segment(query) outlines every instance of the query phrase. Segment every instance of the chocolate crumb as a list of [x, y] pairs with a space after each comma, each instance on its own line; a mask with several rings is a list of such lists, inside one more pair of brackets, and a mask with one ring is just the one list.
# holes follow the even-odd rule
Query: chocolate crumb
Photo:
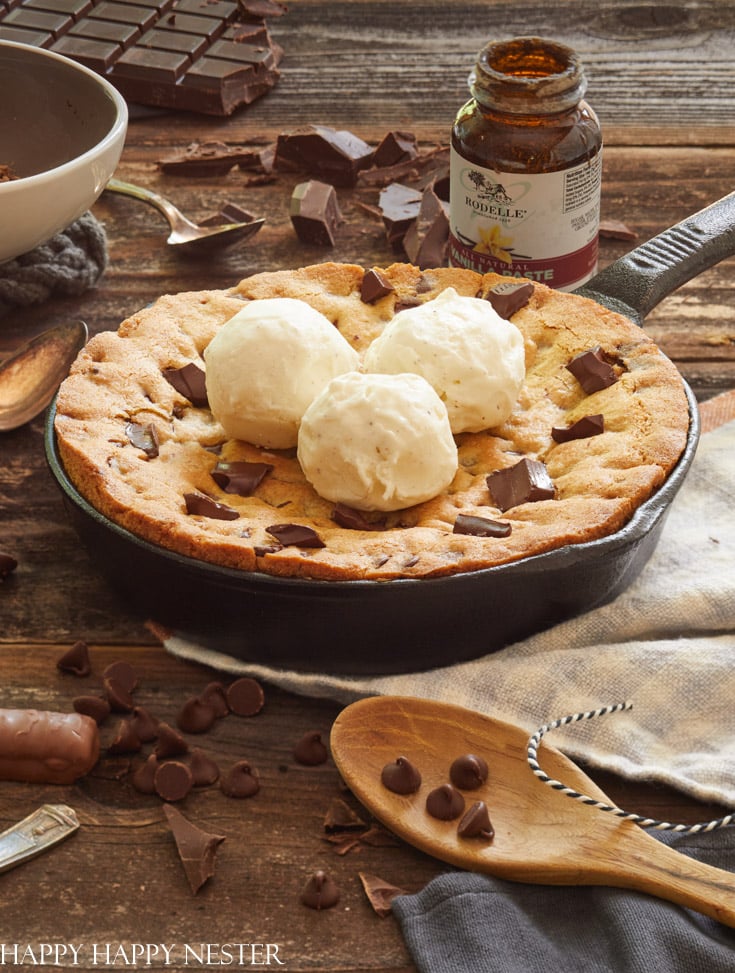
[[318, 870], [307, 882], [301, 893], [300, 901], [303, 905], [316, 910], [329, 909], [338, 903], [340, 896], [338, 887], [332, 878], [323, 870]]
[[60, 671], [80, 677], [86, 677], [91, 674], [92, 670], [88, 646], [86, 642], [79, 640], [57, 660], [56, 666]]

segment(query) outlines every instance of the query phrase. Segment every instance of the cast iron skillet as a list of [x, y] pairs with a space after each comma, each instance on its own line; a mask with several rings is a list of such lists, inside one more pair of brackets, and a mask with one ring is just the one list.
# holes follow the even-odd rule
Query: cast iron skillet
[[[174, 628], [200, 644], [240, 659], [279, 668], [358, 675], [395, 673], [438, 667], [476, 658], [606, 602], [621, 593], [640, 572], [655, 547], [670, 506], [693, 460], [699, 434], [696, 400], [685, 383], [690, 410], [690, 427], [685, 451], [667, 480], [619, 532], [599, 540], [570, 546], [510, 564], [442, 578], [333, 582], [282, 578], [214, 566], [152, 545], [107, 520], [79, 495], [64, 472], [55, 444], [53, 404], [47, 416], [46, 449], [49, 466], [61, 489], [68, 515], [95, 563], [120, 596], [126, 609]], [[644, 316], [674, 289], [735, 251], [735, 192], [632, 251], [590, 281], [578, 291], [640, 324]]]

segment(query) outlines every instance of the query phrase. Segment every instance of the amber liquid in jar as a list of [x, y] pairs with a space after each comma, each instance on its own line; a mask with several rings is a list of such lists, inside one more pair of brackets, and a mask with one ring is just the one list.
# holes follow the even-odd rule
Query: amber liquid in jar
[[458, 112], [451, 136], [450, 190], [450, 263], [483, 273], [491, 271], [512, 277], [525, 277], [558, 289], [570, 290], [590, 279], [597, 270], [602, 152], [602, 135], [596, 115], [583, 98], [587, 84], [580, 61], [573, 50], [549, 40], [529, 37], [488, 44], [480, 53], [470, 80], [471, 99]]

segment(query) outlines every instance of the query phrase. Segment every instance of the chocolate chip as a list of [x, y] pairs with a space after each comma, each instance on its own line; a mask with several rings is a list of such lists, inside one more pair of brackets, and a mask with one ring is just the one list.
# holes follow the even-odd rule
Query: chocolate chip
[[531, 282], [511, 280], [494, 285], [483, 297], [490, 303], [498, 315], [507, 320], [518, 310], [528, 304], [534, 290], [534, 286]]
[[60, 671], [80, 677], [86, 677], [90, 675], [92, 670], [88, 646], [86, 642], [79, 640], [57, 660], [56, 666]]
[[574, 440], [595, 436], [604, 432], [604, 418], [602, 414], [597, 414], [593, 415], [588, 415], [581, 418], [568, 427], [552, 427], [551, 431], [551, 435], [555, 442], [562, 443]]
[[458, 825], [457, 832], [459, 837], [468, 838], [479, 837], [490, 840], [494, 837], [494, 831], [485, 802], [477, 801], [472, 804], [462, 817]]
[[208, 399], [206, 389], [206, 378], [204, 370], [193, 362], [191, 362], [180, 368], [167, 368], [162, 370], [163, 376], [176, 391], [186, 398], [196, 407], [208, 407]]
[[293, 753], [294, 759], [301, 764], [311, 766], [315, 766], [324, 763], [328, 758], [328, 750], [322, 740], [321, 734], [317, 731], [309, 731], [301, 737], [294, 748]]
[[451, 764], [449, 774], [451, 782], [457, 787], [464, 790], [472, 790], [478, 788], [488, 779], [488, 765], [483, 757], [473, 754], [465, 754], [455, 759]]
[[326, 546], [314, 530], [306, 526], [295, 524], [277, 524], [266, 528], [267, 532], [270, 534], [284, 546], [299, 546], [311, 548], [322, 548]]
[[177, 726], [185, 732], [197, 734], [207, 732], [215, 722], [216, 717], [212, 708], [199, 697], [192, 697], [184, 703], [177, 716]]
[[221, 461], [216, 464], [211, 474], [212, 478], [224, 492], [245, 496], [250, 496], [260, 484], [266, 475], [274, 469], [273, 464], [240, 461], [234, 462], [227, 462]]
[[590, 394], [608, 387], [617, 382], [618, 378], [617, 374], [600, 347], [583, 352], [572, 358], [566, 367], [576, 378], [586, 393]]
[[426, 810], [431, 816], [440, 820], [452, 820], [460, 816], [464, 810], [465, 800], [461, 793], [452, 784], [444, 784], [431, 790], [426, 799]]
[[212, 785], [219, 779], [220, 771], [216, 762], [212, 759], [200, 748], [192, 748], [190, 758], [190, 767], [193, 779], [193, 785], [196, 787], [203, 787]]
[[229, 713], [229, 708], [226, 697], [226, 690], [224, 684], [218, 681], [208, 683], [200, 696], [214, 712], [217, 718], [221, 718], [225, 716]]
[[154, 774], [154, 785], [155, 791], [163, 800], [172, 802], [184, 799], [189, 793], [193, 786], [193, 778], [190, 768], [180, 761], [171, 760], [159, 765]]
[[175, 729], [165, 722], [160, 722], [158, 728], [158, 735], [157, 742], [154, 753], [159, 760], [163, 760], [172, 757], [182, 755], [187, 753], [189, 749], [188, 745], [184, 738]]
[[247, 677], [242, 677], [230, 684], [226, 691], [226, 698], [229, 709], [233, 714], [244, 717], [254, 716], [262, 710], [264, 703], [264, 690], [257, 680]]
[[132, 693], [140, 685], [140, 679], [138, 674], [131, 664], [123, 660], [119, 660], [108, 665], [103, 672], [103, 678], [113, 681], [122, 690], [128, 693]]
[[483, 537], [503, 538], [511, 535], [512, 527], [510, 523], [497, 521], [472, 515], [458, 514], [453, 527], [453, 533]]
[[125, 427], [125, 433], [130, 443], [135, 447], [143, 451], [149, 459], [155, 459], [159, 454], [159, 441], [157, 431], [154, 425], [151, 422], [144, 426], [138, 424], [134, 422], [128, 422]]
[[310, 180], [295, 187], [292, 193], [290, 203], [290, 220], [298, 237], [303, 243], [327, 246], [334, 246], [336, 229], [342, 220], [342, 216], [338, 203], [336, 192], [333, 186], [316, 180]]
[[0, 551], [0, 581], [2, 581], [18, 567], [18, 563], [12, 554], [7, 554], [3, 551]]
[[108, 753], [115, 754], [122, 754], [139, 752], [142, 746], [141, 741], [134, 728], [128, 720], [122, 719], [118, 724], [115, 736], [107, 748]]
[[111, 709], [108, 701], [102, 697], [90, 695], [78, 696], [73, 700], [72, 705], [75, 711], [81, 714], [89, 716], [100, 724], [109, 716]]
[[365, 272], [361, 281], [360, 296], [363, 303], [372, 304], [384, 297], [394, 292], [394, 287], [386, 277], [378, 270], [373, 268]]
[[128, 691], [124, 685], [117, 683], [114, 679], [104, 678], [103, 683], [106, 698], [113, 712], [123, 713], [132, 712], [134, 705], [132, 693]]
[[403, 795], [415, 793], [421, 785], [422, 778], [419, 770], [404, 756], [399, 756], [395, 761], [385, 765], [381, 772], [381, 782], [388, 789], [395, 793]]
[[232, 766], [227, 773], [220, 778], [220, 787], [225, 796], [242, 799], [251, 797], [258, 793], [260, 786], [258, 776], [247, 760], [241, 760]]
[[159, 765], [157, 759], [154, 754], [150, 754], [147, 758], [138, 765], [131, 776], [131, 781], [132, 785], [139, 793], [151, 795], [156, 793], [154, 781], [155, 775]]
[[360, 511], [341, 503], [337, 503], [332, 511], [331, 519], [340, 526], [347, 529], [351, 529], [367, 531], [381, 530], [385, 528], [386, 519], [383, 516], [376, 520], [368, 519], [364, 512]]
[[142, 743], [146, 743], [151, 742], [157, 738], [158, 734], [158, 721], [145, 707], [135, 706], [129, 719], [137, 734]]
[[239, 515], [238, 511], [216, 501], [204, 494], [196, 492], [184, 493], [184, 498], [187, 514], [202, 516], [212, 519], [225, 520], [231, 520], [238, 519]]
[[217, 847], [225, 840], [224, 836], [206, 832], [192, 824], [174, 806], [164, 805], [164, 812], [176, 843], [178, 853], [185, 871], [191, 889], [194, 895], [214, 873], [214, 866]]
[[533, 502], [555, 498], [555, 488], [543, 463], [539, 461], [524, 458], [513, 466], [495, 472], [486, 477], [486, 482], [494, 503], [503, 511], [527, 502]]
[[339, 888], [331, 877], [324, 870], [318, 870], [307, 882], [301, 893], [300, 900], [303, 905], [316, 910], [329, 909], [338, 903], [340, 896]]

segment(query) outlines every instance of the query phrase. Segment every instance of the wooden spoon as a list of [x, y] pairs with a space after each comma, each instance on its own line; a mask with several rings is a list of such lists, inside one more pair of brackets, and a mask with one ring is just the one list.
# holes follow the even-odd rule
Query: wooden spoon
[[[331, 735], [331, 754], [347, 786], [372, 814], [396, 835], [424, 852], [461, 868], [522, 882], [561, 885], [603, 885], [639, 890], [695, 910], [735, 928], [735, 875], [691, 859], [661, 843], [633, 822], [569, 798], [540, 781], [527, 764], [528, 733], [520, 728], [453, 705], [405, 697], [373, 697], [349, 705], [337, 716]], [[443, 822], [430, 816], [424, 807], [429, 791], [449, 781], [449, 768], [454, 759], [466, 754], [482, 756], [489, 765], [488, 781], [477, 790], [463, 791], [467, 809], [474, 801], [485, 801], [495, 833], [493, 840], [457, 837], [457, 820]], [[603, 803], [612, 803], [594, 782], [558, 750], [543, 742], [537, 755], [546, 774]], [[423, 775], [419, 791], [406, 797], [392, 792], [381, 783], [382, 767], [404, 755]]]

